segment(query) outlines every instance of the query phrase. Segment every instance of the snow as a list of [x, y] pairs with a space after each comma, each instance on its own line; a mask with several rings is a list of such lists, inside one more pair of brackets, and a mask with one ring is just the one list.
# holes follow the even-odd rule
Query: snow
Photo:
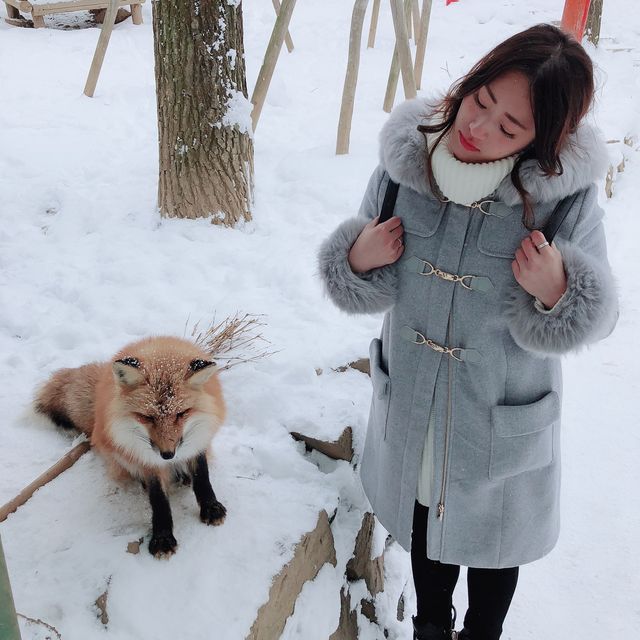
[[[290, 26], [295, 52], [282, 50], [255, 136], [255, 198], [252, 221], [233, 231], [203, 221], [160, 220], [156, 210], [158, 162], [151, 5], [143, 5], [144, 25], [134, 26], [129, 19], [114, 28], [94, 99], [81, 93], [98, 37], [97, 29], [54, 29], [55, 17], [46, 17], [47, 29], [19, 29], [0, 23], [2, 107], [0, 114], [0, 412], [3, 418], [0, 458], [0, 503], [9, 500], [72, 446], [71, 439], [30, 410], [35, 388], [56, 369], [108, 358], [129, 342], [151, 334], [189, 335], [192, 327], [241, 312], [265, 314], [264, 334], [278, 353], [221, 374], [230, 415], [213, 444], [212, 485], [229, 512], [222, 527], [207, 527], [198, 521], [194, 496], [186, 487], [171, 494], [178, 553], [168, 561], [157, 561], [147, 553], [151, 513], [140, 487], [116, 485], [107, 475], [102, 460], [87, 454], [0, 525], [17, 611], [55, 626], [66, 640], [244, 639], [275, 575], [292, 556], [295, 543], [315, 526], [319, 509], [338, 510], [332, 527], [339, 564], [323, 566], [315, 580], [306, 585], [281, 637], [326, 640], [338, 623], [340, 587], [366, 503], [352, 467], [306, 450], [288, 434], [293, 430], [328, 439], [337, 438], [347, 424], [353, 427], [356, 449], [362, 449], [370, 391], [369, 379], [358, 371], [336, 372], [332, 369], [366, 355], [370, 338], [378, 334], [381, 316], [350, 317], [339, 312], [323, 297], [314, 262], [318, 244], [338, 223], [356, 211], [369, 176], [377, 162], [377, 133], [387, 117], [381, 108], [394, 41], [388, 4], [382, 3], [376, 48], [362, 51], [349, 156], [335, 156], [335, 142], [348, 45], [352, 2], [298, 0]], [[637, 235], [640, 174], [640, 19], [633, 0], [605, 1], [600, 46], [588, 48], [598, 66], [598, 94], [593, 116], [608, 141], [611, 164], [626, 163], [624, 172], [615, 174], [614, 197], [607, 201], [602, 187], [611, 262], [619, 282], [622, 310], [618, 328], [608, 340], [565, 360], [563, 520], [560, 543], [547, 558], [523, 568], [503, 637], [507, 639], [627, 637], [640, 621], [638, 469], [640, 436], [632, 407], [639, 390], [637, 333], [640, 323]], [[424, 91], [443, 90], [494, 44], [533, 23], [559, 20], [563, 4], [557, 0], [461, 0], [448, 6], [437, 0], [433, 8], [423, 80]], [[398, 596], [405, 592], [407, 619], [414, 605], [408, 555], [393, 542], [385, 554], [385, 592], [377, 597], [377, 613], [393, 640], [411, 637], [410, 621], [395, 621]], [[254, 87], [275, 17], [270, 0], [244, 3], [248, 87]], [[109, 583], [109, 625], [103, 628], [93, 603]], [[359, 615], [360, 639], [381, 638], [380, 630]], [[21, 621], [24, 639], [44, 638], [41, 627]], [[466, 598], [462, 575], [455, 603], [463, 616]], [[363, 583], [351, 586], [352, 607], [366, 594]], [[127, 543], [145, 536], [139, 555], [126, 554]], [[377, 531], [376, 551], [384, 546], [384, 532]]]

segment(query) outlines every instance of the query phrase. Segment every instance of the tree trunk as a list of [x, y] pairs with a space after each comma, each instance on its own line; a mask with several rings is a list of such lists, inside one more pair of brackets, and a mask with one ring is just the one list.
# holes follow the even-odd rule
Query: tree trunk
[[591, 0], [586, 27], [586, 31], [587, 39], [597, 47], [599, 41], [602, 15], [603, 5], [603, 0]]
[[240, 220], [250, 220], [253, 183], [253, 145], [250, 115], [251, 105], [247, 98], [243, 40], [242, 8], [239, 0], [200, 0], [192, 3], [181, 0], [155, 0], [153, 4], [153, 16], [159, 140], [159, 179], [158, 204], [162, 216], [186, 218], [211, 217], [214, 223], [232, 227]]

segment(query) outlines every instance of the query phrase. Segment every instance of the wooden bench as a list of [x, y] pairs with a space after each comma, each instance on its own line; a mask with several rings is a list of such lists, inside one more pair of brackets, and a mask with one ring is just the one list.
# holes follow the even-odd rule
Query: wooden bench
[[[106, 9], [108, 5], [108, 0], [4, 0], [9, 20], [21, 18], [20, 12], [31, 14], [35, 28], [44, 27], [44, 15], [51, 14], [76, 11], [86, 11], [94, 9]], [[142, 4], [146, 0], [120, 0], [119, 6], [130, 5], [131, 14], [133, 23], [137, 25], [142, 24]]]

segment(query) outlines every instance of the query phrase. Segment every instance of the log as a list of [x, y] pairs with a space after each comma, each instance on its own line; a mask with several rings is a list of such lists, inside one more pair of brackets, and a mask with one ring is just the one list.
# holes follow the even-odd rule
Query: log
[[87, 440], [75, 446], [46, 471], [32, 482], [13, 499], [0, 508], [0, 522], [4, 521], [8, 516], [28, 501], [35, 492], [37, 490], [55, 478], [70, 467], [84, 454], [90, 449], [90, 444]]

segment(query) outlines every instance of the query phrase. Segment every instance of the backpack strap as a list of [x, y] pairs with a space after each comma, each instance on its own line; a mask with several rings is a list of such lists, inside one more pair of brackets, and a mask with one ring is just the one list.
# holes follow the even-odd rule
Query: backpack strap
[[579, 192], [576, 193], [561, 200], [556, 206], [542, 232], [547, 242], [551, 243], [574, 204], [578, 198]]
[[386, 221], [392, 217], [396, 201], [399, 188], [399, 184], [389, 179], [380, 213], [378, 224], [380, 224]]

